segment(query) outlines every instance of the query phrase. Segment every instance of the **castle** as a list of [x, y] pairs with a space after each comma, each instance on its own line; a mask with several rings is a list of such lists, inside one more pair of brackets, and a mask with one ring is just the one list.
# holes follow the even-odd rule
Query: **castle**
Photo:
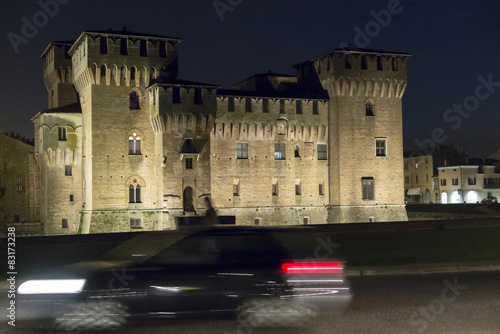
[[222, 89], [217, 85], [178, 79], [178, 61], [181, 39], [124, 31], [84, 31], [75, 42], [51, 42], [42, 54], [44, 79], [48, 94], [48, 108], [32, 118], [35, 128], [35, 158], [39, 168], [40, 216], [46, 234], [91, 233], [173, 229], [180, 220], [204, 214], [204, 197], [211, 198], [214, 208], [226, 223], [272, 225], [407, 220], [404, 202], [402, 116], [402, 98], [407, 85], [406, 70], [409, 54], [383, 51], [337, 49], [296, 65], [297, 76], [270, 73], [253, 75], [236, 83], [232, 89]]

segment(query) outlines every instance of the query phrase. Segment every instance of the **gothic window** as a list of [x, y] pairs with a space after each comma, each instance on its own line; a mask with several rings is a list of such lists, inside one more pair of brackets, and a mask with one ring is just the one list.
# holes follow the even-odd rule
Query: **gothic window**
[[139, 100], [139, 96], [137, 92], [136, 91], [132, 91], [130, 94], [129, 99], [129, 109], [140, 109]]
[[141, 203], [141, 188], [140, 184], [130, 184], [129, 187], [129, 203]]
[[142, 154], [141, 149], [141, 138], [137, 132], [134, 132], [130, 134], [128, 139], [129, 145], [129, 155], [140, 155]]

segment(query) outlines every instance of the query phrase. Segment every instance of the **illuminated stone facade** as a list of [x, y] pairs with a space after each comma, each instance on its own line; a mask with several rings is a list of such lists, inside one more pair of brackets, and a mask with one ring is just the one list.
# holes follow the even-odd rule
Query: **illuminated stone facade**
[[204, 214], [204, 197], [211, 197], [213, 205], [223, 220], [240, 224], [312, 224], [363, 221], [407, 220], [404, 203], [401, 99], [406, 87], [407, 54], [364, 50], [336, 50], [295, 66], [298, 76], [264, 73], [240, 81], [230, 90], [214, 85], [177, 79], [180, 39], [126, 32], [83, 32], [76, 42], [51, 43], [43, 54], [45, 83], [49, 94], [49, 108], [34, 117], [37, 161], [42, 171], [42, 217], [48, 234], [112, 232], [116, 231], [173, 229], [180, 217], [189, 218]]

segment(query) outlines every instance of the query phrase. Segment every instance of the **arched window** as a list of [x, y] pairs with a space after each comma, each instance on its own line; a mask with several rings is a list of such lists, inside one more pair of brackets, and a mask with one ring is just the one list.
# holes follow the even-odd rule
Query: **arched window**
[[139, 96], [137, 92], [136, 91], [132, 91], [130, 94], [129, 99], [129, 109], [140, 109], [139, 100]]
[[366, 117], [367, 116], [375, 116], [374, 112], [375, 108], [375, 106], [372, 100], [367, 100], [365, 104]]
[[129, 155], [141, 155], [141, 139], [137, 132], [133, 132], [129, 137], [128, 139], [129, 143]]
[[128, 179], [128, 180], [126, 184], [128, 191], [129, 203], [142, 203], [142, 193], [145, 186], [144, 180], [141, 177], [137, 176], [133, 176]]

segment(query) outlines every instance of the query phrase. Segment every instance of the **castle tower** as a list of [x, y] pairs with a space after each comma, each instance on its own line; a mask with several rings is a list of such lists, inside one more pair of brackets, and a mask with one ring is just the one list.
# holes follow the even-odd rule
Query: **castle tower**
[[84, 206], [83, 233], [123, 231], [135, 226], [154, 229], [157, 219], [152, 213], [162, 205], [156, 189], [155, 167], [161, 163], [156, 153], [154, 130], [151, 125], [149, 109], [149, 94], [145, 89], [154, 82], [164, 82], [176, 77], [178, 69], [178, 51], [181, 40], [176, 38], [138, 34], [124, 30], [119, 32], [107, 31], [83, 32], [68, 52], [72, 58], [73, 74], [73, 81], [80, 98], [82, 109], [83, 135], [83, 172]]
[[80, 224], [80, 211], [82, 203], [81, 178], [82, 173], [81, 166], [82, 129], [81, 118], [81, 110], [72, 81], [72, 67], [68, 52], [72, 42], [53, 42], [46, 48], [41, 57], [43, 64], [44, 81], [48, 94], [48, 108], [32, 118], [35, 128], [35, 157], [40, 173], [40, 195], [41, 207], [40, 218], [44, 225], [44, 233], [49, 235], [60, 234], [74, 234], [78, 232]]
[[318, 57], [302, 65], [299, 74], [304, 82], [308, 81], [313, 85], [319, 83], [327, 90], [330, 98], [329, 122], [329, 152], [330, 168], [329, 172], [330, 202], [328, 218], [329, 222], [354, 222], [407, 220], [404, 202], [404, 193], [402, 119], [402, 97], [407, 85], [406, 71], [409, 54], [368, 50], [342, 50], [338, 49]]

